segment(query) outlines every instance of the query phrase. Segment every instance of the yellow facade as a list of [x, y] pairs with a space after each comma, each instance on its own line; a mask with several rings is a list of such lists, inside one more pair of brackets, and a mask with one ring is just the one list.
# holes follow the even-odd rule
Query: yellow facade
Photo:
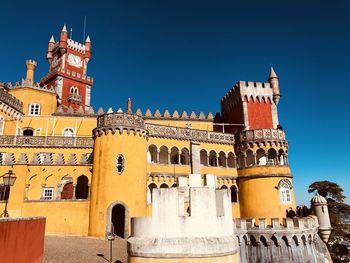
[[[117, 220], [123, 220], [121, 237], [127, 237], [130, 233], [130, 218], [150, 215], [152, 188], [173, 187], [179, 186], [179, 178], [187, 177], [192, 173], [199, 173], [203, 175], [202, 184], [206, 184], [204, 175], [211, 174], [216, 176], [216, 187], [231, 189], [233, 213], [233, 218], [284, 218], [286, 209], [295, 207], [291, 173], [286, 157], [288, 146], [285, 138], [261, 138], [257, 141], [242, 139], [230, 133], [215, 132], [217, 124], [212, 114], [176, 113], [171, 114], [147, 111], [144, 115], [138, 111], [132, 113], [131, 107], [124, 112], [96, 113], [76, 110], [64, 111], [59, 107], [60, 103], [54, 90], [33, 82], [35, 67], [29, 66], [26, 79], [21, 85], [11, 86], [0, 85], [0, 102], [7, 107], [0, 106], [0, 177], [12, 169], [18, 179], [10, 190], [8, 207], [10, 216], [47, 216], [46, 233], [58, 235], [75, 235], [104, 237], [118, 226]], [[4, 96], [19, 99], [13, 105]], [[215, 262], [236, 262], [236, 259], [223, 259]], [[5, 201], [0, 201], [0, 210], [4, 209]], [[3, 187], [0, 193], [0, 199], [5, 197]], [[275, 153], [275, 157], [270, 157], [272, 149]], [[260, 160], [266, 155], [265, 163]]]

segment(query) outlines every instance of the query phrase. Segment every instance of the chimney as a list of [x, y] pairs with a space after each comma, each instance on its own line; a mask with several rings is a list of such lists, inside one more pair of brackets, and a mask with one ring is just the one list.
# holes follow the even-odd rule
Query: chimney
[[34, 82], [34, 75], [35, 69], [37, 65], [37, 62], [33, 60], [27, 60], [26, 63], [26, 79], [25, 79], [27, 83], [33, 84]]
[[128, 98], [127, 105], [127, 113], [130, 113], [131, 115], [132, 111], [132, 102], [130, 98]]

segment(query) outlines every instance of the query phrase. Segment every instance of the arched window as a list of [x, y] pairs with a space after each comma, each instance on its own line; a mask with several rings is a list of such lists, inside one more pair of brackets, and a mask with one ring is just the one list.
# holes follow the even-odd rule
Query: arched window
[[281, 165], [285, 165], [286, 161], [285, 163], [285, 154], [283, 150], [284, 149], [280, 149], [278, 153], [278, 164]]
[[66, 127], [68, 128], [64, 128], [62, 134], [64, 137], [74, 137], [75, 135], [74, 129], [72, 128]]
[[153, 189], [157, 188], [157, 185], [155, 183], [151, 183], [148, 187], [147, 192], [147, 204], [151, 204], [152, 202]]
[[238, 202], [238, 196], [237, 187], [233, 185], [230, 187], [231, 193], [231, 202], [234, 203]]
[[277, 155], [276, 150], [272, 148], [268, 150], [268, 156], [267, 165], [276, 165]]
[[228, 152], [227, 165], [228, 167], [233, 168], [235, 167], [235, 158], [233, 153], [231, 151], [229, 154]]
[[220, 153], [219, 151], [219, 157], [218, 159], [220, 168], [221, 167], [225, 167], [227, 166], [226, 161], [226, 155], [225, 153], [221, 151]]
[[216, 152], [212, 150], [211, 152], [210, 150], [209, 157], [209, 165], [215, 167], [217, 166], [217, 156]]
[[169, 186], [165, 183], [164, 183], [160, 185], [160, 188], [169, 188]]
[[220, 189], [227, 189], [229, 188], [225, 185], [222, 185]]
[[168, 148], [166, 146], [162, 146], [160, 147], [159, 158], [159, 163], [164, 164], [168, 164]]
[[291, 199], [291, 190], [292, 186], [290, 181], [286, 179], [283, 179], [279, 182], [278, 187], [280, 196], [280, 200], [282, 204], [289, 204], [292, 202]]
[[187, 148], [183, 148], [181, 151], [180, 160], [181, 164], [184, 165], [189, 165], [189, 150]]
[[157, 147], [154, 145], [150, 145], [148, 149], [147, 158], [148, 162], [151, 163], [157, 163]]
[[89, 190], [88, 179], [86, 176], [82, 175], [78, 177], [75, 192], [75, 198], [78, 199], [87, 199], [89, 195]]
[[40, 115], [40, 104], [36, 103], [31, 103], [30, 105], [29, 103], [28, 114], [30, 116], [36, 116]]
[[25, 128], [21, 131], [23, 132], [23, 136], [34, 136], [34, 129], [32, 128]]
[[72, 199], [73, 197], [74, 187], [72, 182], [68, 182], [66, 183], [65, 183], [62, 189], [61, 194], [61, 199]]
[[203, 149], [200, 151], [200, 164], [206, 166], [208, 166], [208, 158], [207, 151]]
[[0, 135], [4, 134], [3, 133], [5, 122], [3, 116], [0, 116]]
[[119, 176], [120, 175], [122, 174], [124, 170], [125, 162], [123, 155], [119, 154], [118, 154], [115, 161], [116, 169], [116, 170]]
[[263, 149], [258, 149], [256, 153], [257, 164], [258, 166], [262, 166], [266, 165], [267, 160], [265, 152]]
[[255, 160], [253, 152], [251, 150], [247, 150], [246, 153], [246, 165], [247, 167], [254, 166], [255, 164]]
[[179, 164], [179, 152], [178, 148], [174, 147], [172, 147], [171, 150], [170, 154], [170, 158], [171, 164]]

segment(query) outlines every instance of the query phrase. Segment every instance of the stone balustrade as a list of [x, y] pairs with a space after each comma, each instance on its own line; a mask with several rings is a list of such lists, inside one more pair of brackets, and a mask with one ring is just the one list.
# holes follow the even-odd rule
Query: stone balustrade
[[90, 137], [72, 137], [50, 136], [9, 136], [5, 135], [0, 137], [0, 145], [10, 147], [16, 147], [20, 146], [25, 147], [48, 147], [53, 148], [57, 147], [70, 148], [93, 148], [93, 139]]
[[113, 133], [116, 130], [122, 131], [123, 129], [137, 131], [141, 131], [151, 137], [156, 137], [186, 140], [208, 142], [227, 144], [233, 145], [235, 141], [233, 134], [214, 132], [202, 130], [187, 128], [173, 127], [154, 124], [149, 124], [145, 123], [144, 119], [140, 116], [128, 113], [118, 112], [104, 114], [99, 116], [97, 123], [98, 123], [97, 127], [94, 131], [95, 137], [102, 132], [106, 132], [110, 129]]
[[247, 130], [242, 132], [238, 134], [236, 138], [237, 142], [243, 143], [244, 142], [250, 142], [267, 140], [282, 141], [286, 140], [285, 132], [283, 130], [277, 129], [256, 129], [254, 130]]

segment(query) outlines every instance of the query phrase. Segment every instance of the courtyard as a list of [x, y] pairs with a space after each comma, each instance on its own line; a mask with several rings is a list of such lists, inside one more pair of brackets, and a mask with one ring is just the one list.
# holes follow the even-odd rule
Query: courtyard
[[[90, 237], [64, 236], [46, 236], [45, 240], [44, 263], [78, 263], [82, 262], [97, 263], [109, 262], [110, 254], [110, 244], [107, 240]], [[127, 262], [127, 244], [126, 240], [116, 237], [113, 242], [113, 262]]]

